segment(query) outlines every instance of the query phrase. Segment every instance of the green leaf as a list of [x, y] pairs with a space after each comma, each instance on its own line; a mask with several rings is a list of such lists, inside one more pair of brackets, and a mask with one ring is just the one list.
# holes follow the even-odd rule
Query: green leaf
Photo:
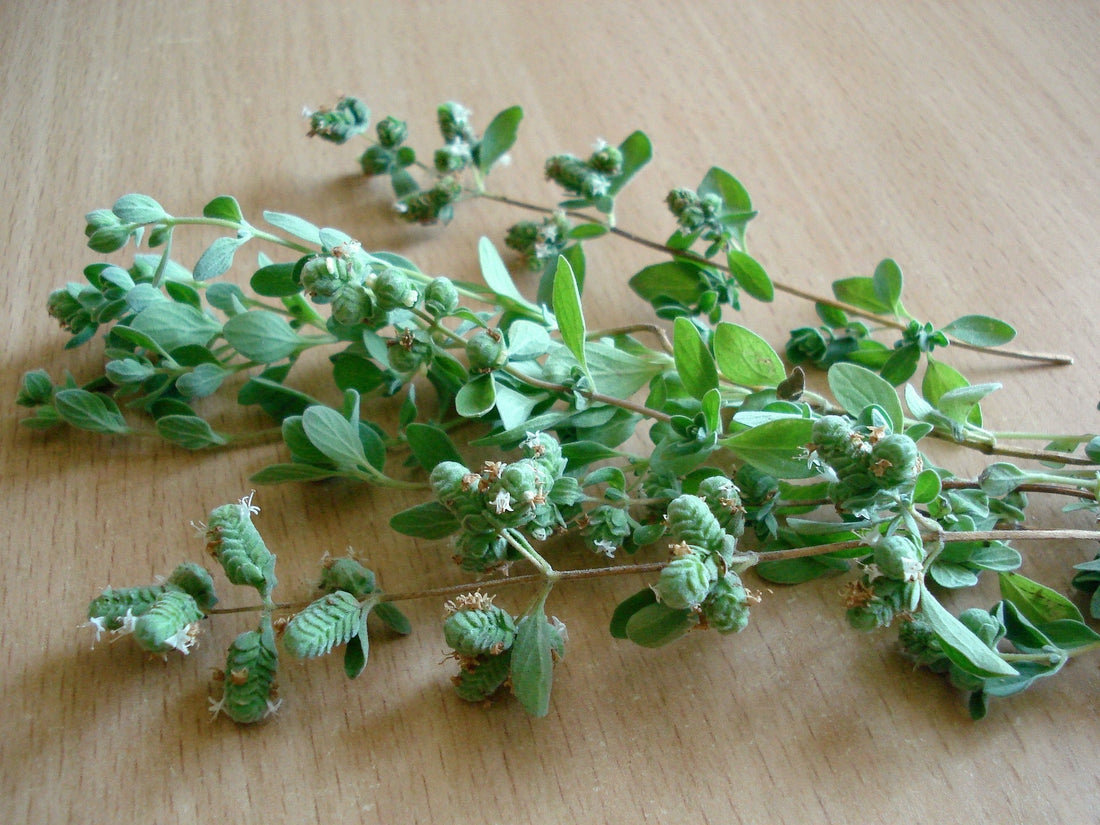
[[629, 285], [634, 292], [650, 303], [663, 299], [667, 299], [686, 306], [694, 306], [706, 290], [705, 279], [702, 270], [698, 265], [682, 261], [669, 261], [663, 263], [652, 265], [641, 270], [630, 279]]
[[405, 430], [406, 439], [413, 454], [422, 468], [429, 472], [439, 463], [446, 461], [454, 461], [458, 463], [463, 463], [463, 458], [451, 440], [443, 430], [435, 426], [421, 423], [410, 423]]
[[[952, 367], [929, 356], [926, 371], [922, 382], [921, 393], [928, 402], [934, 407], [938, 407], [940, 399], [949, 391], [970, 386], [969, 381], [959, 372]], [[967, 418], [967, 422], [979, 427], [982, 423], [982, 417], [980, 407], [974, 406]]]
[[167, 301], [162, 301], [150, 305], [138, 313], [130, 323], [130, 328], [139, 332], [156, 342], [157, 346], [168, 352], [182, 346], [191, 345], [205, 346], [223, 327], [212, 318], [190, 306]]
[[226, 220], [238, 223], [244, 223], [244, 217], [238, 202], [234, 197], [222, 195], [215, 198], [206, 204], [203, 209], [203, 216], [208, 218]]
[[266, 485], [293, 482], [305, 482], [322, 480], [333, 477], [339, 474], [334, 469], [299, 463], [269, 465], [252, 475], [249, 480], [253, 483]]
[[456, 517], [439, 501], [429, 501], [397, 513], [389, 520], [389, 525], [393, 530], [408, 536], [433, 540], [447, 537], [459, 529], [461, 525]]
[[685, 388], [692, 397], [700, 399], [709, 391], [718, 387], [718, 374], [714, 357], [703, 340], [697, 327], [687, 318], [679, 317], [674, 322], [674, 358], [677, 370]]
[[209, 363], [201, 363], [191, 371], [180, 376], [176, 381], [176, 387], [185, 398], [197, 398], [209, 396], [215, 392], [229, 374], [228, 371], [217, 365]]
[[512, 389], [501, 382], [495, 384], [495, 399], [494, 406], [504, 428], [511, 429], [523, 425], [530, 417], [531, 412], [541, 399], [537, 396], [527, 395]]
[[834, 296], [840, 301], [876, 314], [893, 315], [893, 307], [885, 303], [879, 298], [872, 278], [864, 277], [855, 277], [835, 281], [832, 285]]
[[693, 611], [686, 609], [674, 609], [658, 602], [640, 608], [632, 614], [626, 622], [625, 631], [627, 638], [641, 646], [649, 648], [657, 648], [681, 638], [696, 625], [697, 620]]
[[854, 364], [840, 363], [833, 365], [828, 372], [828, 384], [838, 403], [854, 416], [858, 416], [866, 406], [876, 404], [884, 409], [888, 414], [895, 432], [902, 432], [904, 427], [904, 417], [899, 397], [890, 383], [870, 370]]
[[580, 294], [574, 274], [567, 260], [563, 257], [559, 257], [553, 285], [553, 306], [562, 340], [576, 358], [587, 375], [588, 371], [585, 353], [585, 342], [586, 328], [581, 305]]
[[1098, 634], [1085, 624], [1079, 621], [1068, 619], [1059, 619], [1049, 622], [1043, 623], [1040, 628], [1045, 635], [1056, 645], [1065, 650], [1072, 650], [1100, 643], [1100, 634]]
[[369, 652], [369, 639], [364, 628], [347, 642], [344, 655], [343, 665], [346, 676], [350, 679], [355, 679], [361, 674], [367, 664]]
[[627, 624], [632, 616], [643, 608], [656, 603], [657, 599], [656, 592], [651, 588], [647, 587], [620, 602], [613, 612], [610, 624], [610, 633], [614, 638], [627, 639]]
[[410, 620], [392, 602], [380, 602], [374, 606], [373, 611], [376, 616], [390, 629], [402, 635], [408, 635], [412, 630], [412, 626]]
[[250, 285], [257, 294], [267, 297], [284, 297], [298, 294], [303, 289], [300, 283], [296, 278], [297, 262], [271, 264], [260, 268], [251, 276]]
[[293, 236], [319, 246], [321, 242], [319, 229], [313, 224], [299, 217], [284, 213], [269, 211], [265, 211], [262, 216], [266, 222]]
[[[238, 404], [245, 406], [257, 404], [271, 417], [280, 421], [289, 416], [300, 415], [311, 405], [320, 403], [317, 400], [306, 394], [285, 386], [280, 382], [289, 364], [276, 368], [270, 368], [244, 384], [238, 394]], [[270, 374], [280, 375], [280, 380], [271, 380]]]
[[151, 197], [140, 194], [129, 194], [123, 196], [116, 201], [112, 208], [112, 212], [124, 223], [152, 223], [169, 217], [161, 205]]
[[494, 293], [511, 298], [521, 303], [527, 303], [517, 288], [500, 255], [491, 241], [487, 237], [483, 236], [479, 239], [478, 248], [481, 271], [486, 284]]
[[248, 240], [248, 235], [244, 237], [223, 237], [216, 239], [211, 244], [202, 254], [193, 269], [193, 274], [196, 281], [205, 281], [224, 274], [232, 265], [236, 250]]
[[264, 364], [275, 362], [288, 357], [297, 351], [303, 342], [284, 317], [269, 310], [251, 310], [230, 318], [224, 325], [223, 334], [228, 343], [247, 359]]
[[709, 194], [715, 194], [719, 196], [730, 211], [741, 212], [748, 212], [753, 209], [751, 199], [746, 189], [733, 175], [718, 167], [710, 167], [697, 189], [698, 196], [703, 197]]
[[877, 266], [872, 277], [872, 285], [875, 295], [882, 304], [889, 307], [892, 313], [896, 315], [902, 314], [900, 301], [903, 287], [903, 277], [901, 269], [894, 260], [888, 258], [881, 261]]
[[1010, 572], [998, 573], [1002, 598], [1012, 602], [1025, 617], [1038, 627], [1052, 621], [1067, 620], [1083, 622], [1083, 617], [1077, 607], [1068, 599], [1052, 589], [1016, 573]]
[[943, 332], [961, 342], [980, 347], [996, 347], [1007, 343], [1015, 339], [1016, 331], [1011, 325], [999, 319], [981, 315], [967, 315], [953, 321], [942, 328]]
[[523, 109], [518, 106], [513, 106], [497, 114], [486, 128], [478, 147], [478, 167], [482, 174], [487, 173], [496, 161], [508, 151], [515, 142], [519, 126], [523, 116]]
[[628, 398], [635, 392], [646, 385], [657, 375], [664, 371], [667, 363], [663, 358], [655, 357], [649, 360], [619, 349], [604, 342], [587, 342], [585, 349], [589, 374], [593, 382], [602, 392], [621, 398]]
[[942, 488], [942, 483], [938, 473], [929, 467], [918, 474], [913, 494], [914, 503], [921, 504], [929, 504], [939, 496]]
[[894, 350], [882, 365], [880, 369], [880, 376], [893, 386], [897, 386], [907, 381], [915, 373], [921, 357], [921, 350], [916, 344], [906, 343]]
[[553, 674], [553, 661], [549, 623], [544, 612], [546, 593], [542, 595], [519, 622], [511, 656], [511, 677], [513, 693], [527, 712], [536, 717], [544, 717], [548, 714]]
[[358, 431], [358, 427], [350, 422], [334, 409], [324, 406], [310, 406], [302, 415], [302, 426], [311, 443], [340, 469], [356, 469], [369, 466]]
[[455, 405], [457, 413], [466, 418], [476, 418], [484, 415], [491, 411], [496, 403], [496, 383], [491, 373], [486, 373], [471, 380], [460, 389], [455, 398]]
[[732, 276], [744, 292], [760, 301], [771, 302], [774, 297], [774, 288], [770, 278], [762, 266], [752, 256], [738, 250], [732, 249], [727, 253], [727, 260]]
[[939, 399], [936, 405], [939, 411], [952, 420], [962, 424], [970, 420], [980, 401], [986, 396], [1002, 386], [998, 383], [986, 383], [953, 389], [944, 393]]
[[228, 443], [224, 437], [214, 431], [206, 420], [197, 416], [173, 415], [160, 416], [156, 421], [156, 428], [158, 432], [164, 439], [184, 448], [192, 450], [197, 450]]
[[732, 382], [752, 387], [763, 386], [774, 386], [786, 379], [786, 373], [781, 359], [771, 346], [761, 337], [747, 328], [732, 323], [722, 322], [715, 328], [714, 339], [715, 360], [722, 375]]
[[54, 405], [58, 414], [67, 423], [79, 429], [100, 433], [110, 433], [121, 434], [130, 431], [116, 403], [110, 397], [80, 389], [65, 389], [57, 392], [54, 396]]
[[948, 659], [965, 672], [983, 678], [1002, 676], [1016, 676], [1017, 672], [959, 620], [945, 609], [922, 584], [920, 605], [923, 613]]
[[623, 157], [622, 171], [613, 179], [609, 188], [608, 195], [613, 198], [620, 191], [638, 171], [646, 165], [652, 157], [652, 145], [648, 137], [642, 131], [635, 131], [624, 140], [618, 147]]
[[803, 447], [811, 441], [813, 422], [808, 419], [791, 419], [774, 420], [751, 428], [722, 439], [719, 443], [739, 458], [767, 475], [788, 479], [808, 478], [817, 474], [807, 463]]
[[827, 575], [848, 570], [848, 562], [843, 559], [820, 556], [808, 558], [761, 562], [754, 567], [754, 572], [766, 580], [777, 584], [800, 584]]

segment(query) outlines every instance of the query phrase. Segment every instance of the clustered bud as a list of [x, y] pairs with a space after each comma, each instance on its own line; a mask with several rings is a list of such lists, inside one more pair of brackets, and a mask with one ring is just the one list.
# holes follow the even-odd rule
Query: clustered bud
[[614, 178], [621, 174], [623, 161], [622, 153], [618, 148], [600, 143], [586, 161], [570, 154], [564, 154], [553, 156], [547, 160], [545, 167], [546, 177], [560, 185], [569, 193], [591, 200], [608, 195]]
[[330, 109], [323, 109], [307, 113], [310, 123], [309, 136], [318, 136], [333, 143], [340, 144], [344, 143], [352, 136], [363, 133], [369, 127], [370, 111], [361, 101], [353, 97], [343, 97]]
[[557, 212], [540, 222], [522, 221], [510, 227], [505, 239], [506, 245], [522, 255], [527, 266], [533, 270], [541, 269], [548, 263], [556, 260], [568, 243], [568, 235], [572, 227], [570, 222], [562, 212]]
[[839, 510], [852, 510], [871, 503], [880, 492], [895, 496], [911, 493], [923, 462], [915, 443], [909, 436], [899, 433], [884, 435], [876, 428], [857, 427], [845, 416], [827, 415], [817, 420], [813, 427], [812, 444], [808, 446], [812, 460], [824, 466], [835, 478], [829, 486], [829, 496]]
[[414, 193], [399, 201], [395, 207], [399, 215], [409, 223], [431, 224], [441, 221], [448, 222], [453, 214], [453, 204], [462, 193], [462, 185], [455, 176], [448, 175], [439, 179], [432, 188]]

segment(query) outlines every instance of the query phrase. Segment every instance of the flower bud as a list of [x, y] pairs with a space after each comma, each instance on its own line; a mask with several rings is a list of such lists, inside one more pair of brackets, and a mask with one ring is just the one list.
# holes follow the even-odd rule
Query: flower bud
[[596, 149], [586, 162], [589, 168], [604, 175], [613, 177], [618, 175], [622, 172], [623, 160], [622, 152], [616, 147], [609, 145], [603, 145]]
[[511, 648], [516, 632], [516, 626], [512, 616], [502, 609], [493, 605], [489, 605], [479, 609], [460, 609], [448, 616], [444, 623], [444, 637], [447, 645], [460, 654], [466, 656], [475, 656], [486, 654], [498, 655]]
[[379, 142], [384, 148], [393, 149], [403, 143], [407, 136], [408, 131], [406, 122], [400, 120], [392, 116], [388, 116], [377, 124], [376, 130]]
[[437, 118], [440, 131], [445, 143], [450, 143], [456, 140], [461, 140], [472, 144], [476, 138], [469, 124], [470, 112], [462, 104], [455, 102], [447, 102], [437, 107]]
[[745, 509], [738, 488], [732, 480], [723, 476], [712, 476], [702, 481], [697, 490], [697, 495], [702, 497], [722, 528], [735, 539], [743, 536], [746, 520]]
[[342, 558], [326, 558], [318, 587], [325, 592], [345, 591], [358, 599], [363, 599], [375, 590], [375, 574], [354, 559], [347, 557]]
[[464, 141], [454, 141], [435, 151], [433, 158], [434, 167], [440, 174], [450, 174], [459, 172], [469, 166], [472, 162], [471, 146]]
[[708, 595], [712, 579], [707, 565], [696, 555], [676, 557], [662, 570], [656, 588], [659, 599], [664, 604], [673, 609], [693, 609], [698, 607]]
[[359, 163], [364, 175], [368, 177], [384, 174], [389, 174], [395, 167], [394, 155], [391, 151], [380, 145], [372, 145], [360, 156]]
[[884, 437], [874, 444], [871, 453], [871, 471], [878, 478], [880, 486], [891, 487], [914, 482], [922, 464], [918, 448], [912, 438], [902, 433], [896, 433]]
[[456, 561], [462, 569], [471, 572], [487, 572], [500, 566], [509, 560], [509, 546], [505, 539], [494, 532], [471, 533], [466, 531], [460, 535], [457, 541], [457, 550]]
[[888, 578], [901, 581], [918, 581], [924, 573], [922, 563], [925, 555], [922, 547], [918, 547], [916, 543], [908, 537], [895, 534], [884, 539], [875, 546], [873, 556], [876, 567]]
[[419, 293], [404, 273], [394, 268], [387, 268], [378, 275], [374, 285], [374, 290], [380, 307], [386, 311], [399, 308], [410, 308], [416, 305], [419, 298]]
[[201, 611], [207, 611], [217, 603], [212, 576], [206, 569], [197, 563], [189, 562], [179, 564], [166, 581], [166, 585], [179, 588], [194, 598]]
[[309, 113], [310, 127], [309, 136], [318, 136], [333, 143], [342, 144], [355, 135], [362, 133], [368, 128], [370, 115], [369, 109], [359, 100], [353, 97], [344, 97], [330, 110], [324, 109]]
[[459, 462], [451, 461], [443, 461], [435, 465], [430, 474], [429, 479], [433, 492], [439, 501], [448, 506], [450, 501], [458, 498], [468, 491], [463, 480], [472, 475], [470, 470]]
[[745, 628], [749, 620], [749, 598], [739, 576], [731, 572], [717, 581], [703, 604], [703, 613], [709, 626], [722, 633], [732, 633], [739, 632]]
[[505, 365], [508, 359], [508, 355], [500, 334], [481, 330], [468, 340], [466, 346], [466, 352], [471, 370], [477, 372], [489, 372]]
[[375, 307], [374, 294], [364, 286], [360, 284], [351, 283], [345, 285], [338, 290], [333, 298], [331, 311], [333, 319], [339, 326], [353, 326], [371, 317], [374, 313]]
[[424, 304], [425, 309], [435, 317], [441, 317], [449, 315], [458, 308], [460, 300], [457, 290], [452, 282], [447, 277], [437, 277], [430, 282], [425, 289]]
[[194, 598], [181, 590], [170, 588], [164, 590], [149, 609], [138, 618], [133, 630], [134, 640], [148, 652], [162, 654], [174, 649], [186, 654], [194, 643], [194, 638], [197, 632], [197, 622], [204, 617]]
[[330, 303], [345, 285], [349, 284], [351, 280], [345, 261], [333, 256], [317, 256], [306, 262], [301, 271], [300, 277], [303, 288], [314, 302], [320, 304]]
[[685, 494], [678, 497], [670, 503], [667, 512], [667, 520], [670, 533], [682, 541], [701, 548], [709, 553], [722, 553], [725, 549], [726, 534], [705, 501], [698, 496]]

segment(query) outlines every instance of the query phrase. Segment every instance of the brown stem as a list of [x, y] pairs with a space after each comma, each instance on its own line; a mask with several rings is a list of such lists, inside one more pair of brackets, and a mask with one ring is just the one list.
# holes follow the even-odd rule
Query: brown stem
[[670, 422], [672, 417], [664, 413], [627, 400], [592, 391], [579, 389], [534, 378], [512, 367], [505, 367], [504, 371], [526, 384], [536, 387], [562, 393], [582, 395], [589, 400], [614, 406], [660, 421]]

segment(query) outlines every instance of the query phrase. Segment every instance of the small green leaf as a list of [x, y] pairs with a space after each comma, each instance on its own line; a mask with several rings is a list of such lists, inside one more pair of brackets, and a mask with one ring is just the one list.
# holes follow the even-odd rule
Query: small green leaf
[[816, 471], [811, 468], [805, 457], [803, 447], [811, 441], [813, 423], [810, 419], [775, 419], [722, 439], [719, 443], [739, 458], [767, 475], [788, 479], [807, 478], [816, 475]]
[[100, 433], [127, 433], [129, 429], [116, 403], [110, 397], [80, 389], [65, 389], [57, 392], [54, 397], [54, 405], [58, 414], [67, 423], [79, 429]]
[[252, 310], [232, 317], [224, 325], [223, 334], [228, 343], [242, 355], [249, 360], [265, 364], [281, 360], [295, 353], [302, 344], [302, 339], [282, 316], [268, 310]]
[[747, 328], [732, 323], [722, 322], [715, 328], [714, 339], [715, 360], [722, 375], [732, 382], [752, 387], [761, 386], [774, 386], [786, 379], [786, 373], [781, 359], [771, 346], [761, 337]]
[[774, 297], [774, 288], [770, 278], [762, 266], [751, 256], [739, 250], [731, 249], [727, 255], [727, 262], [733, 277], [744, 292], [760, 301], [771, 302]]
[[513, 693], [527, 712], [536, 717], [544, 717], [548, 714], [553, 675], [553, 661], [549, 623], [544, 612], [545, 592], [519, 622], [511, 656], [511, 676]]
[[406, 439], [413, 454], [422, 468], [429, 472], [439, 463], [445, 461], [454, 461], [458, 463], [463, 463], [463, 458], [451, 440], [443, 430], [433, 425], [418, 423], [410, 423], [405, 430]]
[[482, 174], [487, 173], [496, 161], [508, 151], [515, 142], [519, 126], [523, 116], [523, 109], [518, 106], [513, 106], [497, 114], [486, 128], [478, 147], [478, 167]]
[[900, 302], [903, 285], [903, 277], [901, 269], [894, 260], [888, 258], [881, 261], [877, 266], [872, 278], [872, 286], [875, 294], [881, 303], [889, 307], [893, 314], [901, 315], [901, 306]]
[[657, 602], [642, 607], [633, 613], [626, 622], [625, 631], [627, 638], [641, 646], [649, 648], [657, 648], [681, 638], [697, 624], [696, 614], [688, 609], [673, 609], [664, 604]]
[[193, 274], [196, 281], [205, 281], [224, 274], [232, 265], [236, 250], [249, 239], [245, 237], [223, 237], [215, 239], [211, 244], [202, 254], [193, 269]]
[[266, 222], [293, 236], [319, 246], [321, 242], [320, 237], [320, 230], [313, 224], [297, 216], [279, 212], [265, 211], [262, 216]]
[[622, 171], [612, 181], [608, 193], [612, 198], [622, 189], [637, 172], [647, 164], [652, 157], [652, 145], [648, 137], [642, 131], [635, 131], [624, 140], [618, 147], [623, 156]]
[[147, 336], [154, 341], [162, 349], [169, 352], [179, 347], [190, 345], [205, 346], [223, 327], [215, 320], [190, 306], [167, 301], [160, 301], [146, 307], [137, 314], [130, 323], [130, 328]]
[[251, 276], [250, 285], [257, 294], [267, 297], [284, 297], [298, 294], [302, 289], [301, 283], [296, 279], [295, 274], [298, 266], [296, 262], [276, 263], [261, 267]]
[[159, 203], [151, 197], [140, 194], [128, 194], [118, 199], [112, 207], [112, 212], [124, 223], [138, 223], [142, 224], [160, 221], [168, 217], [167, 213]]
[[486, 237], [482, 236], [479, 241], [478, 247], [481, 272], [486, 284], [494, 293], [511, 298], [522, 303], [527, 303], [518, 290], [499, 253], [491, 241]]
[[348, 640], [345, 650], [343, 665], [346, 676], [350, 679], [355, 679], [361, 674], [367, 664], [369, 652], [369, 640], [365, 628]]
[[828, 384], [838, 403], [853, 415], [858, 416], [866, 406], [876, 404], [884, 409], [889, 416], [895, 432], [903, 432], [904, 418], [899, 397], [890, 383], [870, 370], [854, 364], [839, 363], [833, 365], [828, 372]]
[[208, 218], [232, 221], [238, 223], [244, 223], [244, 217], [238, 202], [234, 197], [222, 195], [215, 198], [206, 204], [203, 209], [203, 216]]
[[627, 639], [627, 624], [632, 616], [643, 608], [656, 603], [657, 599], [656, 592], [651, 588], [647, 587], [620, 602], [613, 612], [610, 624], [610, 633], [614, 638]]
[[459, 529], [461, 525], [456, 517], [439, 501], [429, 501], [397, 513], [390, 519], [389, 526], [394, 530], [408, 536], [433, 540], [447, 537]]
[[195, 366], [193, 370], [180, 376], [176, 381], [176, 387], [185, 398], [199, 398], [208, 396], [214, 393], [230, 373], [218, 365], [207, 363], [202, 363]]
[[630, 279], [629, 285], [640, 297], [651, 303], [663, 298], [688, 306], [692, 306], [698, 302], [706, 290], [704, 274], [698, 265], [683, 261], [669, 261], [663, 263], [652, 265], [641, 270]]
[[187, 449], [195, 450], [227, 444], [227, 440], [213, 430], [207, 421], [197, 416], [173, 415], [166, 415], [157, 419], [156, 424], [157, 431], [164, 439]]
[[968, 315], [957, 319], [943, 327], [942, 331], [961, 342], [980, 347], [996, 347], [1007, 343], [1015, 339], [1016, 331], [1011, 325], [999, 319], [981, 315]]
[[357, 428], [337, 411], [326, 406], [310, 406], [302, 415], [302, 426], [311, 443], [340, 469], [355, 469], [369, 465]]
[[730, 211], [741, 212], [750, 212], [753, 208], [749, 194], [740, 181], [728, 172], [718, 167], [711, 167], [707, 172], [697, 190], [699, 196], [703, 197], [709, 194], [715, 194], [719, 196]]
[[954, 389], [944, 393], [938, 400], [936, 406], [940, 412], [952, 420], [960, 424], [968, 422], [976, 409], [978, 404], [984, 397], [1000, 388], [1002, 384], [996, 383], [986, 383]]
[[491, 372], [478, 376], [467, 383], [460, 389], [455, 398], [455, 405], [457, 413], [466, 418], [476, 418], [484, 415], [491, 411], [496, 403], [496, 384]]
[[585, 354], [585, 341], [586, 329], [577, 282], [571, 267], [565, 257], [559, 257], [553, 287], [553, 306], [562, 340], [577, 359], [586, 374], [588, 370]]
[[921, 357], [921, 350], [916, 344], [906, 343], [893, 351], [880, 368], [880, 376], [890, 384], [895, 387], [908, 381], [916, 371]]
[[839, 301], [850, 304], [866, 311], [878, 314], [893, 315], [893, 307], [885, 303], [879, 298], [872, 278], [864, 277], [855, 277], [834, 281], [832, 286], [834, 295]]
[[292, 482], [305, 482], [322, 480], [338, 475], [337, 470], [307, 464], [291, 463], [270, 465], [253, 474], [249, 479], [252, 483], [265, 485]]
[[937, 472], [929, 467], [918, 474], [913, 494], [914, 503], [921, 504], [928, 504], [935, 500], [940, 494], [942, 487], [941, 480]]
[[374, 606], [373, 611], [376, 616], [390, 629], [402, 635], [408, 635], [412, 630], [412, 626], [410, 621], [405, 614], [401, 611], [391, 602], [380, 602]]
[[1083, 622], [1083, 618], [1077, 607], [1068, 599], [1052, 589], [1016, 573], [1010, 572], [998, 573], [1002, 598], [1012, 602], [1024, 616], [1034, 624], [1040, 626], [1052, 621], [1067, 620]]
[[530, 417], [531, 412], [541, 399], [533, 395], [527, 395], [512, 389], [502, 383], [497, 383], [495, 387], [495, 401], [494, 406], [504, 428], [511, 429], [523, 425]]
[[709, 391], [718, 387], [718, 374], [714, 357], [703, 340], [697, 327], [687, 318], [680, 317], [674, 321], [674, 358], [677, 370], [685, 388], [692, 397], [700, 399]]
[[920, 605], [924, 616], [935, 634], [946, 656], [958, 667], [968, 673], [983, 678], [1002, 676], [1017, 676], [1017, 671], [1008, 664], [958, 619], [946, 610], [922, 584]]

